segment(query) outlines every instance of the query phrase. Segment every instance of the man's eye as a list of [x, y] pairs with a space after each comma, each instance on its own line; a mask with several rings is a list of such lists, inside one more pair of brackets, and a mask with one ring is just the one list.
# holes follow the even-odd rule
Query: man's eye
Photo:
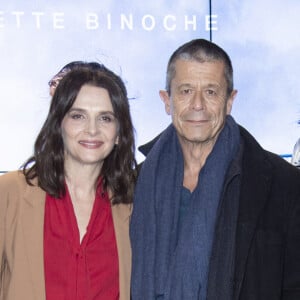
[[212, 96], [216, 95], [216, 92], [214, 90], [209, 89], [205, 92], [210, 96]]
[[186, 95], [191, 94], [192, 93], [192, 89], [183, 89], [182, 91], [181, 89], [181, 94]]

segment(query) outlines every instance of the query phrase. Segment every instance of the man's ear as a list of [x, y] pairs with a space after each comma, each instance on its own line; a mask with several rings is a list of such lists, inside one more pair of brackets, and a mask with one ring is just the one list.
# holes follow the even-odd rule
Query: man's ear
[[231, 112], [234, 100], [238, 92], [237, 90], [233, 90], [230, 95], [228, 99], [227, 98], [226, 109], [226, 113], [229, 115]]
[[165, 106], [165, 110], [168, 115], [172, 114], [171, 113], [170, 104], [170, 100], [169, 93], [165, 90], [160, 90], [159, 93], [161, 100], [164, 102]]

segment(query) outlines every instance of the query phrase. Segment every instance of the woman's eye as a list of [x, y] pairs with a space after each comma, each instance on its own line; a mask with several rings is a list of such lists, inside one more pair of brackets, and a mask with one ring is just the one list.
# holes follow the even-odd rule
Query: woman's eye
[[106, 115], [101, 115], [100, 117], [100, 121], [104, 123], [110, 123], [115, 121], [115, 117], [112, 115], [108, 114]]
[[71, 118], [75, 120], [82, 119], [83, 119], [83, 115], [79, 114], [73, 114], [72, 113]]

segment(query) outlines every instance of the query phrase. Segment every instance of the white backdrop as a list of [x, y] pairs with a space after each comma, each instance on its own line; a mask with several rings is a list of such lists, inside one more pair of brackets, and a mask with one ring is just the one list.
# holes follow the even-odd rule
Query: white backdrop
[[[281, 155], [290, 154], [299, 134], [298, 124], [300, 92], [299, 87], [300, 45], [298, 19], [300, 12], [300, 2], [296, 0], [262, 0], [212, 0], [212, 24], [208, 24], [209, 0], [155, 0], [147, 1], [131, 0], [126, 1], [112, 0], [106, 1], [88, 0], [82, 1], [60, 0], [16, 0], [8, 1], [0, 0], [0, 63], [1, 69], [0, 92], [0, 136], [1, 140], [0, 171], [17, 169], [31, 155], [34, 141], [47, 113], [50, 100], [47, 83], [51, 77], [64, 65], [73, 60], [97, 61], [105, 64], [122, 77], [125, 82], [129, 93], [131, 110], [136, 131], [136, 142], [137, 146], [151, 139], [168, 125], [170, 121], [158, 96], [158, 90], [164, 88], [166, 64], [171, 53], [181, 44], [193, 38], [210, 38], [210, 25], [212, 29], [212, 40], [224, 48], [232, 58], [235, 78], [235, 86], [239, 91], [233, 111], [233, 115], [237, 121], [251, 132], [265, 148]], [[138, 162], [144, 157], [137, 152]]]

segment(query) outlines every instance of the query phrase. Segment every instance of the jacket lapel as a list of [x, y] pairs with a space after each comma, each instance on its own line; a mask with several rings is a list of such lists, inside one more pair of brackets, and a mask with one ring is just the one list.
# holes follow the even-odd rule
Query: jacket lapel
[[130, 300], [130, 285], [131, 263], [131, 249], [129, 237], [129, 225], [132, 205], [121, 204], [117, 204], [112, 206], [112, 213], [115, 232], [118, 253], [119, 263], [119, 276], [120, 296], [120, 300]]
[[33, 284], [32, 288], [34, 292], [35, 296], [35, 300], [45, 300], [45, 287], [44, 270], [43, 247], [44, 225], [45, 192], [39, 188], [35, 186], [27, 186], [25, 191], [24, 198], [25, 198], [24, 205], [24, 212], [22, 218], [22, 223], [24, 232], [24, 236], [25, 250], [28, 261], [28, 267], [31, 278]]
[[237, 229], [236, 244], [235, 276], [234, 299], [239, 299], [239, 295], [241, 291], [242, 282], [245, 274], [246, 262], [252, 239], [254, 235], [259, 216], [264, 207], [266, 201], [267, 201], [270, 188], [271, 176], [271, 165], [266, 159], [262, 151], [258, 151], [257, 146], [254, 152], [252, 152], [253, 148], [247, 144], [245, 147], [242, 170], [242, 181]]

